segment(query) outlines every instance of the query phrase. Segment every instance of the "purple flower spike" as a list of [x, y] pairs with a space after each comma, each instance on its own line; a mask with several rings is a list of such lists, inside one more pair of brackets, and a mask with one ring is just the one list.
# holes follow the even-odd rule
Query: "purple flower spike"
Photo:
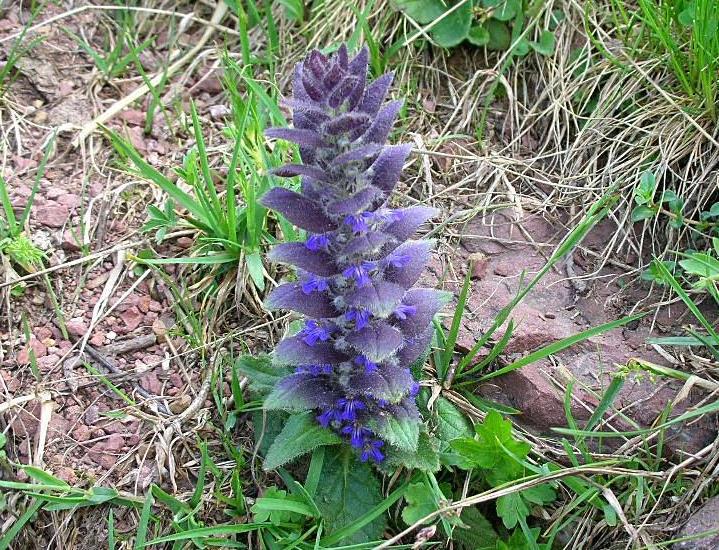
[[329, 286], [327, 281], [325, 278], [317, 276], [310, 276], [306, 281], [302, 283], [302, 291], [308, 295], [314, 292], [322, 292], [328, 290]]
[[373, 362], [363, 355], [359, 355], [361, 356], [356, 357], [354, 361], [358, 366], [364, 367], [366, 373], [373, 373], [377, 371], [379, 367], [378, 363]]
[[[282, 339], [274, 353], [276, 363], [294, 367], [294, 373], [280, 380], [275, 389], [291, 410], [313, 410], [319, 424], [343, 436], [363, 461], [381, 462], [398, 439], [389, 430], [399, 422], [406, 433], [418, 434], [420, 421], [414, 400], [420, 388], [408, 369], [426, 350], [432, 339], [432, 319], [446, 301], [439, 291], [414, 287], [431, 256], [432, 242], [411, 239], [420, 226], [439, 212], [423, 205], [397, 209], [388, 206], [412, 147], [408, 144], [386, 145], [402, 101], [387, 101], [394, 75], [386, 74], [373, 81], [368, 80], [368, 48], [364, 48], [352, 58], [344, 45], [335, 54], [327, 56], [315, 50], [294, 68], [293, 97], [286, 103], [292, 110], [293, 128], [268, 129], [266, 136], [298, 143], [301, 162], [272, 169], [273, 177], [301, 177], [299, 192], [277, 185], [262, 197], [260, 202], [309, 234], [303, 243], [280, 243], [272, 248], [270, 259], [297, 268], [298, 278], [274, 288], [266, 300], [267, 309], [289, 309], [303, 316], [306, 324], [299, 334]], [[417, 444], [404, 439], [405, 450], [412, 450]]]
[[360, 308], [349, 308], [345, 314], [345, 319], [348, 321], [354, 321], [356, 330], [360, 330], [367, 326], [368, 326], [371, 313], [367, 310]]
[[369, 285], [371, 282], [370, 273], [375, 267], [374, 263], [365, 261], [358, 265], [352, 265], [343, 270], [342, 275], [346, 278], [355, 280], [358, 287], [363, 287]]
[[303, 337], [303, 341], [308, 345], [313, 346], [319, 341], [326, 341], [330, 339], [331, 335], [331, 330], [328, 328], [313, 320], [307, 320], [305, 326], [301, 333]]
[[305, 244], [306, 248], [312, 251], [318, 251], [322, 250], [327, 251], [329, 244], [329, 238], [323, 234], [317, 235], [311, 235], [307, 240]]
[[394, 316], [401, 320], [405, 320], [409, 317], [417, 313], [417, 307], [413, 305], [400, 304], [394, 311]]

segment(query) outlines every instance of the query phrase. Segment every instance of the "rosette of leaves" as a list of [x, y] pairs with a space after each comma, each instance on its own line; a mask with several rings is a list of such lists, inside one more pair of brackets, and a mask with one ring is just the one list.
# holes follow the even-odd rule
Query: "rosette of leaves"
[[293, 128], [268, 129], [266, 136], [298, 143], [302, 163], [285, 165], [273, 171], [278, 177], [301, 177], [299, 192], [276, 186], [262, 197], [261, 202], [306, 232], [306, 241], [277, 244], [269, 253], [269, 259], [295, 267], [297, 279], [275, 287], [265, 302], [268, 310], [289, 309], [303, 316], [302, 330], [282, 339], [271, 356], [275, 368], [290, 372], [275, 382], [264, 402], [265, 409], [296, 412], [268, 452], [265, 467], [274, 467], [317, 446], [343, 441], [350, 444], [362, 461], [382, 462], [388, 452], [415, 452], [418, 446], [421, 420], [415, 400], [419, 387], [409, 368], [425, 354], [432, 337], [432, 319], [446, 301], [446, 294], [433, 289], [415, 287], [433, 248], [433, 241], [410, 239], [417, 229], [438, 211], [428, 207], [390, 208], [388, 202], [412, 147], [408, 145], [384, 145], [403, 102], [385, 100], [394, 75], [388, 73], [368, 83], [368, 49], [363, 49], [351, 59], [344, 45], [331, 57], [314, 50], [295, 68], [292, 99], [287, 102], [293, 110]]
[[[522, 31], [527, 20], [535, 15], [542, 3], [514, 0], [392, 0], [396, 8], [421, 25], [431, 25], [429, 32], [432, 39], [440, 46], [446, 48], [454, 47], [465, 41], [477, 46], [483, 46], [490, 50], [507, 50], [512, 43], [512, 31]], [[516, 55], [525, 55], [532, 49], [542, 55], [552, 55], [555, 40], [553, 30], [561, 19], [563, 14], [556, 9], [552, 14], [549, 30], [542, 30], [537, 41], [526, 38], [520, 38], [515, 45], [513, 51]]]

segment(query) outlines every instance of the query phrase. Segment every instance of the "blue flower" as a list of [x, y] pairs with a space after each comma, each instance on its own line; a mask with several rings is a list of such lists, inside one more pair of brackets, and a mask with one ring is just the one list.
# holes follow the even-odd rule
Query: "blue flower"
[[402, 320], [406, 320], [410, 316], [414, 315], [417, 311], [417, 307], [413, 305], [399, 304], [395, 309], [393, 313], [395, 317]]
[[364, 447], [360, 456], [361, 462], [367, 462], [367, 460], [371, 458], [378, 463], [384, 461], [385, 455], [379, 450], [383, 447], [384, 443], [383, 441], [375, 439], [367, 442]]
[[373, 221], [375, 216], [373, 212], [364, 212], [354, 215], [349, 215], [345, 217], [344, 222], [345, 224], [350, 226], [355, 234], [361, 234], [367, 232], [369, 229], [369, 224]]
[[342, 275], [346, 278], [355, 280], [358, 287], [364, 287], [371, 283], [370, 272], [375, 268], [375, 264], [370, 261], [365, 261], [356, 265], [351, 265], [342, 271]]
[[[341, 435], [364, 461], [382, 462], [387, 451], [381, 436], [370, 429], [391, 415], [420, 422], [415, 398], [420, 388], [407, 368], [419, 358], [431, 342], [431, 319], [446, 302], [440, 293], [430, 288], [412, 288], [429, 258], [430, 242], [409, 240], [422, 224], [438, 213], [434, 208], [418, 205], [400, 209], [387, 208], [412, 148], [409, 144], [387, 145], [387, 139], [400, 110], [402, 101], [385, 101], [393, 81], [390, 73], [368, 81], [369, 50], [365, 47], [352, 59], [343, 44], [335, 54], [327, 55], [315, 50], [296, 66], [293, 82], [293, 128], [272, 128], [265, 135], [299, 144], [301, 163], [289, 164], [272, 171], [276, 177], [302, 177], [300, 188], [274, 185], [259, 201], [276, 212], [308, 235], [304, 243], [277, 243], [271, 258], [297, 268], [298, 280], [282, 283], [265, 299], [267, 308], [295, 311], [306, 323], [298, 334], [287, 336], [278, 346], [277, 357], [294, 368], [294, 373], [277, 382], [287, 397], [314, 410], [319, 424]], [[380, 372], [386, 383], [375, 383]]]
[[329, 286], [327, 280], [324, 278], [316, 276], [311, 276], [302, 283], [302, 289], [303, 293], [308, 295], [314, 292], [320, 292], [328, 290]]
[[357, 416], [357, 411], [364, 410], [367, 408], [364, 402], [356, 398], [353, 397], [349, 398], [340, 398], [337, 402], [337, 406], [340, 410], [340, 420], [352, 422], [356, 420]]
[[306, 248], [312, 251], [316, 251], [323, 250], [327, 251], [329, 247], [329, 238], [324, 234], [318, 234], [309, 236], [305, 244]]
[[340, 413], [334, 408], [325, 409], [321, 414], [316, 417], [319, 423], [325, 428], [329, 426], [332, 422], [340, 420]]
[[367, 439], [372, 433], [369, 429], [356, 422], [347, 425], [342, 428], [341, 433], [350, 436], [350, 442], [353, 447], [360, 448], [364, 446]]
[[303, 341], [310, 346], [314, 346], [319, 341], [326, 341], [330, 339], [332, 333], [331, 329], [313, 320], [307, 320], [304, 327], [300, 333], [303, 335]]
[[350, 308], [345, 314], [345, 319], [348, 321], [354, 321], [356, 330], [360, 330], [368, 325], [371, 314], [368, 310], [360, 308]]
[[353, 360], [358, 365], [364, 367], [366, 373], [371, 373], [376, 372], [379, 366], [375, 363], [370, 360], [364, 355], [360, 355]]

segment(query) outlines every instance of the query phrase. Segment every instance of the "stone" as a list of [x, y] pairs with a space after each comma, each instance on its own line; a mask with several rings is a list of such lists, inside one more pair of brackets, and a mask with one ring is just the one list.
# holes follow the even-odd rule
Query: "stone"
[[83, 424], [79, 424], [72, 432], [72, 437], [78, 442], [86, 442], [91, 438], [91, 434], [92, 430], [87, 426]]
[[121, 313], [119, 315], [123, 322], [127, 331], [130, 332], [136, 329], [140, 325], [144, 318], [143, 314], [139, 310], [137, 307], [134, 306], [127, 309]]
[[59, 204], [49, 202], [41, 208], [33, 209], [34, 216], [39, 223], [47, 227], [56, 228], [61, 228], [67, 221], [69, 217], [69, 210], [66, 206]]
[[32, 351], [36, 360], [40, 359], [46, 355], [47, 349], [46, 345], [34, 337], [32, 337], [29, 343], [17, 354], [17, 361], [19, 365], [27, 365], [31, 363], [30, 351]]
[[76, 252], [81, 250], [81, 244], [79, 236], [73, 231], [68, 229], [63, 232], [63, 237], [61, 245], [64, 250], [71, 252]]
[[66, 326], [69, 333], [77, 337], [81, 337], [84, 336], [88, 329], [88, 328], [83, 318], [74, 318], [67, 321]]
[[672, 546], [673, 550], [714, 550], [719, 548], [719, 496], [714, 496], [708, 500], [696, 511], [691, 515], [679, 534], [677, 538], [688, 537], [693, 537], [701, 533], [713, 530], [713, 534], [699, 538], [684, 541], [676, 543]]

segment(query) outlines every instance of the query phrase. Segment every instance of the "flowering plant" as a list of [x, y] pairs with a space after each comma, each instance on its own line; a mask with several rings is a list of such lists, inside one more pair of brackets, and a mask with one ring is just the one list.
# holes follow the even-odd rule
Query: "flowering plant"
[[348, 441], [363, 461], [383, 462], [389, 446], [411, 452], [417, 449], [420, 419], [415, 400], [419, 387], [409, 367], [426, 352], [432, 337], [432, 319], [446, 301], [445, 293], [415, 286], [430, 256], [432, 240], [408, 240], [421, 225], [438, 211], [424, 206], [394, 209], [387, 204], [412, 146], [406, 145], [384, 145], [403, 102], [384, 101], [394, 76], [388, 73], [369, 83], [367, 77], [368, 51], [365, 47], [352, 59], [344, 45], [331, 57], [314, 50], [295, 68], [292, 99], [288, 102], [293, 111], [293, 128], [272, 128], [265, 135], [298, 143], [302, 163], [285, 165], [272, 171], [279, 177], [301, 177], [300, 192], [276, 186], [262, 197], [261, 202], [307, 232], [306, 241], [278, 244], [269, 253], [270, 260], [295, 266], [298, 280], [281, 284], [266, 298], [267, 309], [290, 309], [304, 316], [304, 326], [298, 333], [284, 338], [274, 350], [273, 363], [293, 368], [291, 373], [279, 380], [265, 400], [265, 408], [300, 412], [313, 411], [317, 422]]

